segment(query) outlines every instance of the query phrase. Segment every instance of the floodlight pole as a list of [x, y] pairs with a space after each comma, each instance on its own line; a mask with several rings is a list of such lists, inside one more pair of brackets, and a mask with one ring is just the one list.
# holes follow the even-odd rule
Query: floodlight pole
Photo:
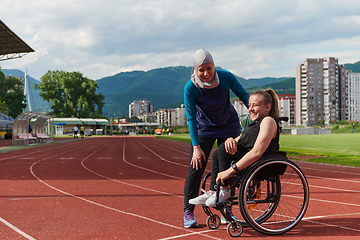
[[29, 112], [33, 111], [32, 110], [30, 99], [29, 89], [29, 85], [28, 78], [27, 70], [26, 68], [25, 75], [25, 80], [24, 95], [26, 96], [27, 100], [27, 104]]

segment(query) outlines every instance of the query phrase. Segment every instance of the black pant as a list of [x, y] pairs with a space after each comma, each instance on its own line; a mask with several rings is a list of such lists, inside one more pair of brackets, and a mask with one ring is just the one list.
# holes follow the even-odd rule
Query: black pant
[[224, 142], [228, 138], [212, 138], [201, 136], [199, 137], [200, 146], [206, 157], [206, 161], [202, 160], [202, 164], [200, 169], [196, 170], [190, 163], [192, 159], [193, 151], [193, 146], [191, 146], [189, 164], [187, 173], [185, 181], [184, 192], [184, 211], [189, 210], [192, 212], [196, 206], [188, 203], [189, 200], [198, 196], [201, 183], [204, 171], [206, 167], [207, 161], [215, 141], [217, 141], [218, 146]]
[[212, 158], [212, 171], [211, 178], [210, 189], [214, 189], [214, 185], [216, 185], [216, 178], [218, 173], [222, 171], [227, 170], [231, 165], [232, 161], [238, 162], [246, 153], [241, 149], [237, 148], [237, 152], [233, 155], [230, 154], [226, 152], [225, 148], [225, 144], [221, 144], [218, 149], [214, 151]]

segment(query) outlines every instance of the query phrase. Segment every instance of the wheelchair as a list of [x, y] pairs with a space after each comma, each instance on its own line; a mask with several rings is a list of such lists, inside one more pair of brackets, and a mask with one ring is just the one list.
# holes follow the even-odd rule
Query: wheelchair
[[[243, 231], [243, 227], [250, 227], [263, 234], [270, 235], [278, 235], [289, 231], [295, 227], [301, 220], [305, 214], [309, 203], [309, 187], [305, 176], [301, 169], [293, 162], [286, 157], [286, 153], [280, 151], [264, 156], [245, 169], [240, 173], [233, 174], [228, 180], [231, 196], [223, 202], [218, 202], [221, 182], [217, 183], [216, 200], [215, 209], [220, 211], [223, 217], [228, 221], [227, 230], [228, 234], [233, 237], [237, 237], [241, 235]], [[215, 229], [219, 228], [221, 221], [219, 216], [211, 211], [211, 207], [203, 205], [203, 210], [208, 216], [205, 224], [211, 229]], [[206, 181], [211, 176], [211, 172], [204, 177], [202, 184], [202, 192], [205, 192]], [[230, 206], [233, 213], [239, 220], [233, 219], [228, 211]], [[288, 119], [283, 117], [278, 119], [277, 122]]]

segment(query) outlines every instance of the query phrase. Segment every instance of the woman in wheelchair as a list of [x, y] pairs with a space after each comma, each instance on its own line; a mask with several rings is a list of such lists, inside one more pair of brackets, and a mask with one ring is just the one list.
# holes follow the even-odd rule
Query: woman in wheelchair
[[[251, 94], [249, 100], [249, 113], [253, 123], [245, 128], [241, 135], [235, 138], [228, 138], [214, 153], [212, 159], [212, 168], [210, 189], [220, 181], [223, 185], [220, 190], [218, 202], [222, 202], [230, 197], [230, 191], [226, 180], [229, 178], [232, 173], [241, 173], [247, 167], [265, 155], [279, 150], [279, 127], [275, 119], [279, 118], [278, 98], [272, 89], [268, 89], [264, 91], [257, 91]], [[192, 204], [204, 204], [210, 207], [214, 207], [216, 203], [216, 191], [209, 191], [209, 192], [188, 201]], [[204, 199], [205, 195], [207, 199]]]

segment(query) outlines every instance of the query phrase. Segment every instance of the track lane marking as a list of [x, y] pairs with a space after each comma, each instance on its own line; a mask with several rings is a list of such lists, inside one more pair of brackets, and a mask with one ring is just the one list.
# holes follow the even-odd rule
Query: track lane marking
[[[47, 183], [41, 179], [34, 173], [33, 168], [35, 165], [50, 158], [55, 157], [73, 150], [69, 150], [60, 154], [42, 159], [35, 162], [31, 165], [30, 170], [31, 174], [39, 181], [50, 188], [63, 194], [69, 196], [79, 199], [91, 204], [110, 210], [121, 213], [127, 215], [140, 218], [158, 224], [188, 232], [206, 237], [218, 240], [222, 240], [221, 239], [211, 236], [205, 235], [200, 232], [200, 233], [187, 229], [166, 223], [155, 220], [147, 217], [132, 213], [119, 210], [119, 209], [114, 208], [101, 204], [73, 194], [67, 192], [57, 188]], [[83, 161], [87, 160], [89, 158], [104, 147], [108, 145], [106, 142], [105, 144], [96, 150], [94, 151], [82, 160]], [[125, 147], [125, 138], [124, 140], [124, 149]], [[125, 153], [125, 148], [124, 151]], [[124, 157], [124, 152], [123, 155]]]
[[7, 221], [0, 217], [0, 222], [1, 222], [19, 234], [27, 239], [32, 240], [36, 240], [36, 239], [27, 234], [13, 225]]
[[[322, 200], [318, 199], [311, 199], [313, 200], [320, 201], [324, 201], [332, 203], [334, 203], [347, 204], [345, 203], [331, 201]], [[335, 226], [335, 227], [337, 226], [328, 224], [328, 226]], [[319, 187], [319, 186], [313, 186], [315, 187]], [[324, 187], [320, 187], [321, 188], [326, 188]], [[335, 172], [337, 171], [332, 171]], [[332, 189], [334, 188], [329, 188]], [[342, 227], [345, 228], [347, 227]], [[313, 168], [312, 170], [314, 170]], [[332, 178], [331, 180], [333, 180]], [[349, 191], [351, 191], [350, 189]]]
[[[4, 223], [7, 226], [12, 229], [19, 234], [26, 238], [30, 240], [34, 240], [36, 239], [32, 237], [26, 233], [22, 231], [4, 219], [0, 217], [0, 222]], [[0, 160], [1, 161], [2, 161], [15, 158], [18, 157], [26, 156], [37, 153], [42, 152], [49, 151], [47, 150], [52, 150], [57, 149], [62, 147], [58, 147], [56, 148], [52, 148], [40, 151], [30, 152], [32, 153], [23, 154], [16, 156], [4, 158]]]
[[343, 229], [348, 230], [359, 232], [360, 232], [360, 230], [358, 229], [351, 228], [338, 225], [336, 225], [325, 223], [315, 221], [307, 220], [303, 220], [305, 221], [316, 224], [321, 225], [327, 226], [330, 227], [334, 227]]

